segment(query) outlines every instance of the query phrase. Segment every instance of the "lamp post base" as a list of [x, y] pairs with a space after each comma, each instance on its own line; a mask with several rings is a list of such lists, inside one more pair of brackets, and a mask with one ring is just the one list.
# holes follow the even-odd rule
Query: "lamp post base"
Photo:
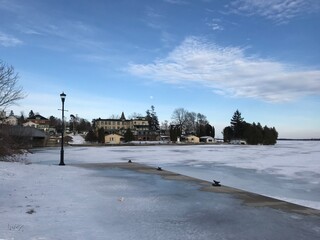
[[65, 165], [64, 160], [64, 150], [61, 150], [60, 153], [60, 161], [59, 165], [62, 166], [64, 166]]

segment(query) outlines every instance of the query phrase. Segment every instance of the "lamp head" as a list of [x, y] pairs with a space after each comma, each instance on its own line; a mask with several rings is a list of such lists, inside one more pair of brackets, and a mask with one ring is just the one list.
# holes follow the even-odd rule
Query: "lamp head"
[[66, 96], [66, 95], [63, 91], [60, 95], [62, 103], [63, 101], [64, 103]]

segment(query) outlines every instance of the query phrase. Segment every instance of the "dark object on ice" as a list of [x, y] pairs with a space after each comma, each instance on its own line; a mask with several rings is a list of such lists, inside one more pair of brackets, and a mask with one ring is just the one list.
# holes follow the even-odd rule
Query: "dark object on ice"
[[158, 171], [162, 171], [162, 168], [160, 167], [157, 168]]
[[36, 212], [34, 209], [29, 209], [26, 213], [28, 214], [32, 214]]
[[128, 163], [132, 163], [132, 161], [130, 160], [128, 160]]
[[213, 180], [212, 186], [221, 186], [220, 181]]

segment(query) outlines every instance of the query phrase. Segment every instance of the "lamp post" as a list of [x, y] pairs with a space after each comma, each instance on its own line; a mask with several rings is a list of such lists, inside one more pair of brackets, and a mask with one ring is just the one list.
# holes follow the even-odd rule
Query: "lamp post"
[[64, 104], [66, 96], [66, 95], [63, 91], [60, 95], [62, 103], [62, 125], [61, 142], [61, 146], [60, 157], [60, 161], [59, 165], [65, 165], [64, 160], [64, 127], [65, 129], [64, 124]]

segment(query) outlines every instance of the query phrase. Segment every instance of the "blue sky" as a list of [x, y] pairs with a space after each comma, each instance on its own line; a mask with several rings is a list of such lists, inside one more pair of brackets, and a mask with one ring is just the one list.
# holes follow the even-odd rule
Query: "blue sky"
[[46, 117], [53, 115], [60, 118], [61, 103], [59, 95], [63, 90], [67, 95], [65, 108], [69, 110], [68, 114], [75, 114], [90, 121], [94, 118], [107, 118], [113, 115], [120, 115], [123, 110], [128, 117], [134, 112], [143, 114], [153, 104], [160, 120], [170, 120], [174, 109], [182, 107], [188, 110], [206, 115], [210, 123], [215, 126], [218, 137], [225, 126], [229, 125], [233, 114], [238, 108], [247, 122], [259, 122], [263, 125], [273, 126], [279, 131], [279, 137], [316, 138], [320, 136], [320, 0], [232, 0], [228, 1], [216, 0], [111, 0], [107, 1], [101, 0], [0, 0], [0, 59], [13, 66], [20, 76], [19, 82], [28, 95], [15, 106], [8, 107], [7, 111], [13, 110], [17, 116], [22, 110], [26, 116], [32, 110]]

